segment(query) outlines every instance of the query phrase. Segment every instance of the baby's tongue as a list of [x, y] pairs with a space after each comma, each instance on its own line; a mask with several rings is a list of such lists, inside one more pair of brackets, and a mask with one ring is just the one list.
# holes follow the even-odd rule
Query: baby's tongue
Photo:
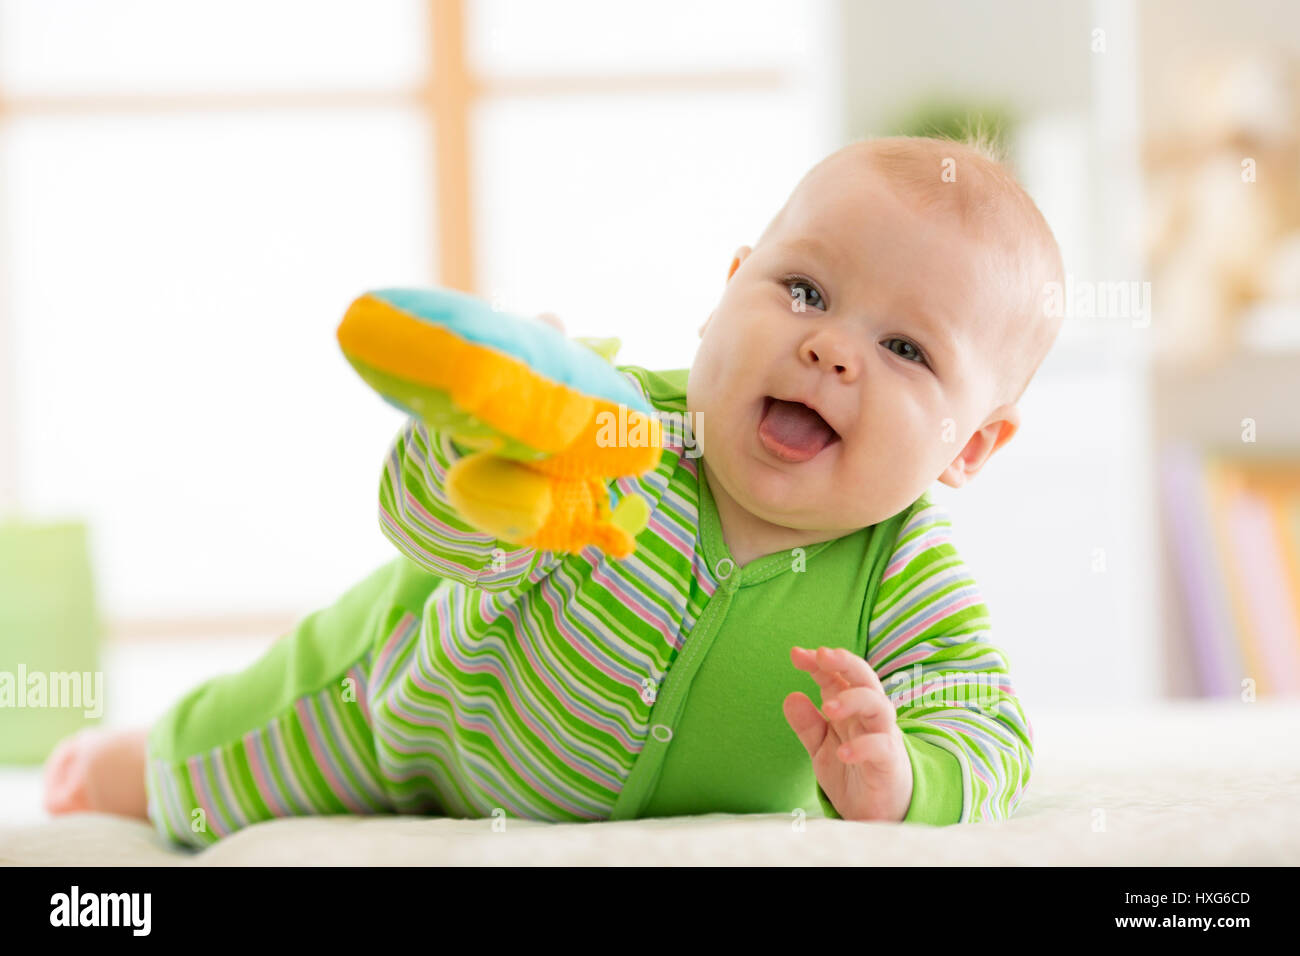
[[773, 399], [771, 406], [759, 426], [760, 437], [768, 450], [778, 457], [791, 462], [801, 462], [812, 458], [834, 439], [834, 432], [819, 414], [803, 404]]

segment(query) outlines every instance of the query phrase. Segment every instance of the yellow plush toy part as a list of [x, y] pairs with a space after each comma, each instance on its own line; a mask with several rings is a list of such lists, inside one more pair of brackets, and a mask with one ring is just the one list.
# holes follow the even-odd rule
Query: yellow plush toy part
[[576, 552], [591, 544], [616, 559], [633, 553], [635, 535], [645, 527], [649, 511], [643, 499], [631, 493], [610, 509], [608, 482], [615, 477], [640, 475], [658, 466], [663, 434], [650, 406], [611, 363], [618, 340], [571, 340], [546, 324], [493, 309], [479, 298], [445, 289], [386, 289], [366, 293], [352, 303], [338, 329], [338, 341], [349, 363], [388, 403], [423, 420], [429, 429], [449, 434], [465, 454], [448, 472], [445, 488], [449, 502], [469, 524], [504, 541], [553, 551]]

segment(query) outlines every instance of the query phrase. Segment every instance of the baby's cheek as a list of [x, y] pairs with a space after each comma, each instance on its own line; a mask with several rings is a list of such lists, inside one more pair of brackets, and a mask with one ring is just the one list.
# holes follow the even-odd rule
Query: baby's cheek
[[914, 423], [901, 427], [882, 426], [866, 435], [852, 457], [852, 477], [848, 483], [866, 493], [878, 508], [898, 505], [890, 514], [910, 504], [942, 470], [947, 461], [941, 464], [951, 446], [946, 446], [924, 425]]

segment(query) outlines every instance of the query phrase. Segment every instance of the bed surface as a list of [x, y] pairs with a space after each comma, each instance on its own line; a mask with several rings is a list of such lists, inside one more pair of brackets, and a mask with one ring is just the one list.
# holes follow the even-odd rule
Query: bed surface
[[493, 831], [492, 821], [410, 817], [344, 817], [288, 818], [255, 825], [200, 852], [167, 847], [145, 823], [93, 813], [47, 819], [39, 809], [39, 771], [8, 771], [0, 777], [0, 863], [11, 865], [582, 865], [802, 864], [893, 865], [1297, 865], [1300, 855], [1300, 702], [1230, 702], [1173, 703], [1141, 710], [1033, 714], [1037, 764], [1026, 797], [1011, 822], [943, 827], [808, 819], [800, 824], [791, 815], [719, 815], [564, 825], [507, 820], [503, 831]]

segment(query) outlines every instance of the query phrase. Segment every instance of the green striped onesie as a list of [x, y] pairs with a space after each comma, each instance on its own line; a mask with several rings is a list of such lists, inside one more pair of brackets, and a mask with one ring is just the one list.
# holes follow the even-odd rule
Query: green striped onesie
[[592, 547], [570, 555], [512, 545], [471, 529], [447, 504], [442, 477], [462, 452], [450, 439], [409, 418], [390, 449], [380, 483], [380, 524], [400, 553], [324, 608], [306, 617], [245, 671], [208, 680], [179, 700], [150, 730], [147, 782], [150, 820], [169, 840], [201, 847], [255, 822], [297, 814], [392, 813], [587, 821], [726, 812], [838, 815], [818, 785], [807, 753], [783, 715], [783, 699], [794, 690], [821, 699], [815, 682], [789, 662], [792, 645], [845, 647], [868, 659], [894, 703], [915, 778], [907, 821], [940, 824], [1007, 819], [1020, 801], [1032, 770], [1032, 730], [1010, 683], [1006, 656], [990, 644], [988, 609], [950, 540], [949, 517], [926, 495], [887, 521], [833, 540], [768, 555], [737, 568], [729, 555], [685, 411], [687, 369], [665, 372], [619, 366], [662, 416], [664, 452], [654, 472], [610, 482], [612, 505], [626, 495], [641, 495], [652, 513], [631, 557], [613, 561]]

